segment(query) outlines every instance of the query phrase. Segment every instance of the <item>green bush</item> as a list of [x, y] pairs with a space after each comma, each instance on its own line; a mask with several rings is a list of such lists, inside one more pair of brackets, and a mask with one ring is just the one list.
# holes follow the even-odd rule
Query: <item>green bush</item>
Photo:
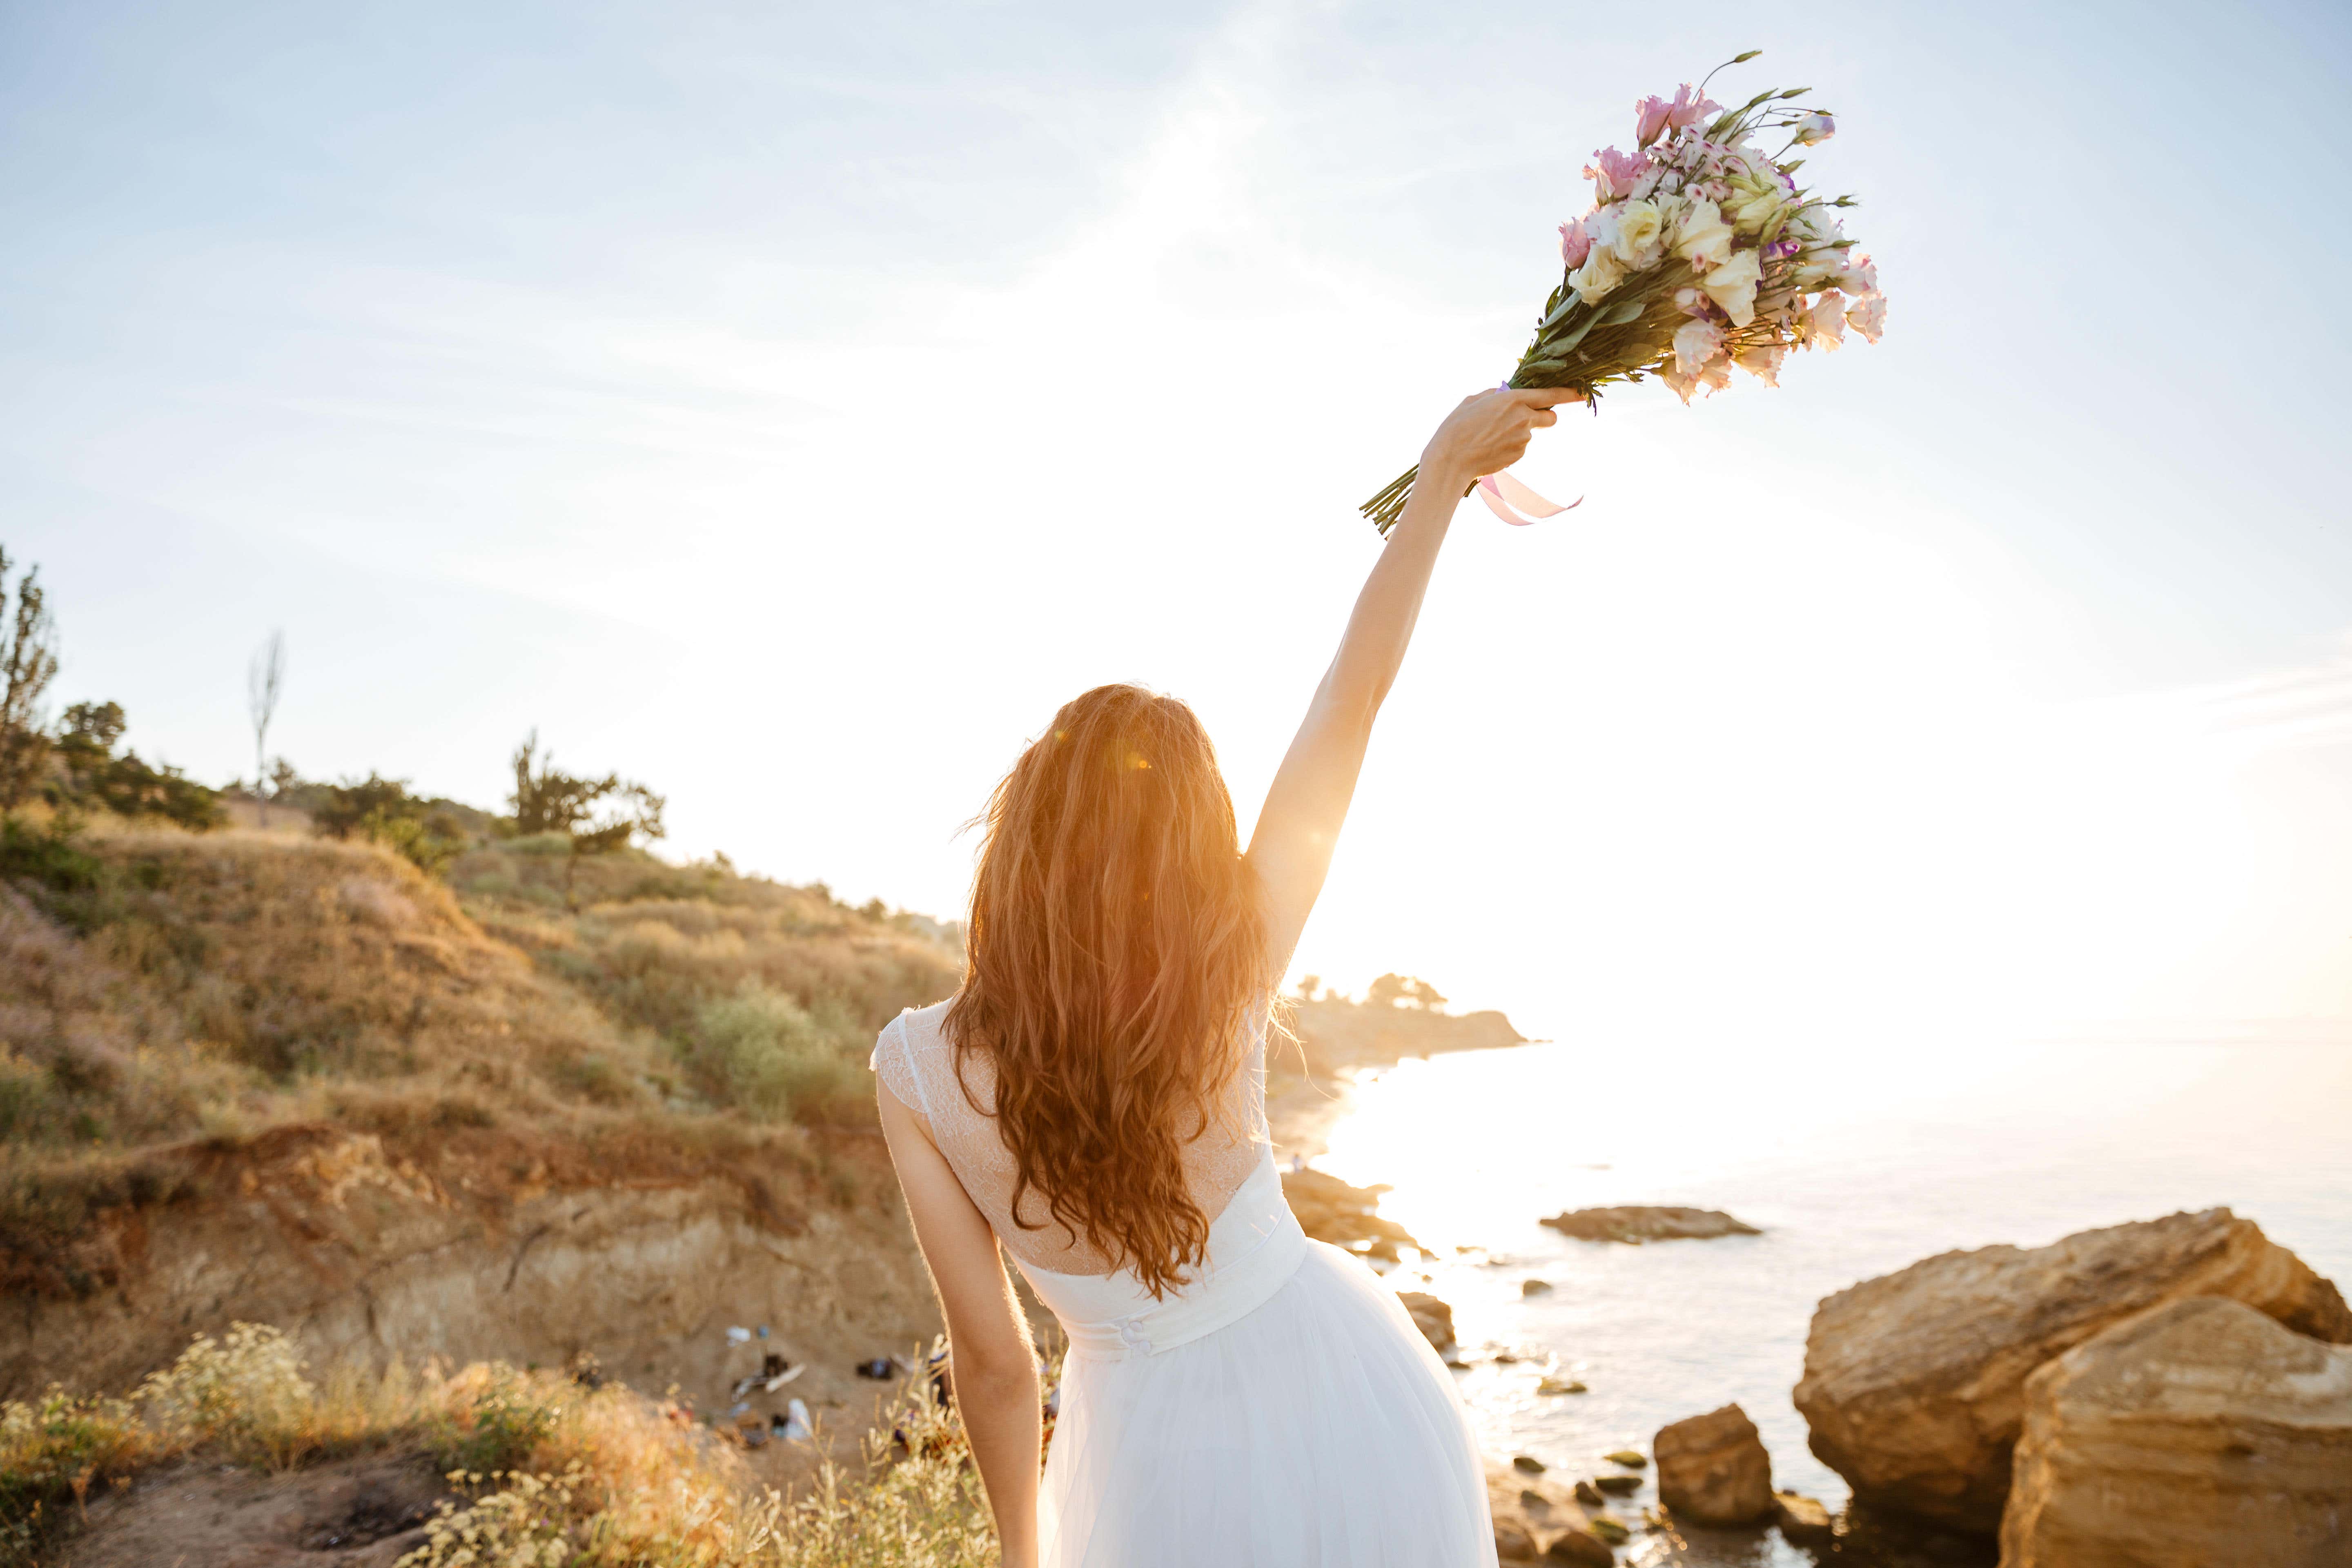
[[121, 1400], [73, 1397], [54, 1387], [36, 1401], [0, 1404], [0, 1568], [34, 1568], [57, 1533], [68, 1505], [80, 1503], [93, 1488], [127, 1474], [153, 1445], [130, 1405]]
[[218, 826], [225, 816], [219, 793], [185, 778], [177, 768], [147, 764], [133, 750], [115, 756], [113, 749], [126, 729], [126, 718], [119, 703], [82, 703], [68, 709], [54, 747], [64, 766], [63, 778], [48, 786], [49, 799], [59, 807], [98, 807], [127, 818], [161, 817], [194, 832]]
[[447, 803], [412, 796], [403, 780], [386, 779], [372, 771], [365, 780], [318, 787], [310, 808], [314, 833], [340, 839], [361, 837], [394, 849], [429, 875], [436, 874], [472, 846], [470, 837]]
[[853, 1047], [845, 1045], [843, 1020], [812, 1014], [789, 996], [749, 981], [732, 995], [705, 1003], [697, 1013], [692, 1040], [682, 1054], [712, 1095], [764, 1121], [827, 1121], [863, 1095], [862, 1077]]
[[47, 1120], [47, 1102], [50, 1098], [50, 1079], [47, 1070], [11, 1053], [0, 1052], [0, 1142], [27, 1141]]
[[98, 889], [103, 868], [101, 861], [79, 846], [79, 825], [71, 816], [61, 815], [39, 830], [13, 815], [0, 817], [0, 876], [28, 878], [54, 892], [87, 892]]
[[547, 1388], [502, 1363], [493, 1363], [472, 1405], [446, 1413], [433, 1423], [425, 1436], [438, 1469], [488, 1473], [510, 1469], [523, 1463], [556, 1430], [563, 1412], [562, 1404], [551, 1401]]

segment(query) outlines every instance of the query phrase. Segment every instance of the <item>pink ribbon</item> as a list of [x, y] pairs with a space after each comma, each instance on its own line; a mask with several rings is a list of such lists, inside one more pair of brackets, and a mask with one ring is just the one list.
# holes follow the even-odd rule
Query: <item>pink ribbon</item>
[[1541, 519], [1552, 517], [1581, 504], [1582, 498], [1563, 506], [1552, 503], [1517, 479], [1506, 470], [1479, 478], [1476, 488], [1482, 500], [1504, 522], [1523, 527]]
[[[1507, 470], [1480, 478], [1475, 485], [1482, 500], [1500, 520], [1516, 526], [1528, 526], [1534, 521], [1557, 515], [1581, 504], [1582, 497], [1564, 506], [1554, 504], [1513, 478]], [[1507, 377], [1496, 388], [1501, 391], [1512, 390]]]

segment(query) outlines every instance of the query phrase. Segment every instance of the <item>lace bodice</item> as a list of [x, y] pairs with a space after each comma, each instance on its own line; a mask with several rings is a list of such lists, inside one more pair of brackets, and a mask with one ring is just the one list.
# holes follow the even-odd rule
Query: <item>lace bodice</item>
[[[957, 1082], [956, 1051], [940, 1026], [949, 1005], [908, 1010], [882, 1031], [870, 1061], [885, 1088], [926, 1123], [934, 1142], [1007, 1250], [1030, 1267], [1069, 1275], [1103, 1275], [1114, 1272], [1114, 1261], [1050, 1218], [1045, 1198], [1033, 1189], [1024, 1194], [1019, 1217], [1035, 1229], [1015, 1224], [1011, 1201], [1015, 1181], [1014, 1159], [999, 1136], [993, 1117], [995, 1079], [987, 1053], [975, 1049], [964, 1058], [962, 1085]], [[1238, 1139], [1227, 1131], [1227, 1121], [1213, 1118], [1207, 1130], [1186, 1150], [1186, 1169], [1192, 1195], [1213, 1222], [1260, 1161], [1266, 1141], [1264, 1099], [1265, 1029], [1260, 1024], [1246, 1064], [1232, 1088], [1231, 1124], [1247, 1131]]]

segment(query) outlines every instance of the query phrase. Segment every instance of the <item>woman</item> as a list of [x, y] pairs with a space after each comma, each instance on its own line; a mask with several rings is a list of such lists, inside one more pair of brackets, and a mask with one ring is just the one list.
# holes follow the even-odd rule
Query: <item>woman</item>
[[[955, 1394], [1011, 1568], [1456, 1568], [1496, 1562], [1481, 1462], [1451, 1379], [1391, 1290], [1357, 1258], [1304, 1237], [1285, 1203], [1262, 1121], [1265, 1037], [1276, 988], [1324, 880], [1378, 710], [1399, 668], [1454, 508], [1475, 478], [1509, 467], [1572, 391], [1492, 391], [1464, 400], [1428, 443], [1412, 498], [1363, 587], [1334, 660], [1271, 787], [1245, 856], [1210, 743], [1188, 707], [1130, 687], [1102, 687], [1067, 704], [994, 793], [970, 913], [967, 979], [951, 1002], [901, 1016], [877, 1042], [881, 1120], [950, 1335]], [[1002, 1243], [1070, 1339], [1056, 1431], [1039, 1489], [1040, 1394], [1025, 1322], [1000, 1259]]]

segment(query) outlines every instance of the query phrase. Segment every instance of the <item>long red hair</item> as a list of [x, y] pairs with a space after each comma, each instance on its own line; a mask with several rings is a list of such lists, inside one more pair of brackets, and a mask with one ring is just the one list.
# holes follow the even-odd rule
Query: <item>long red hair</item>
[[1013, 1209], [1033, 1190], [1044, 1199], [1051, 1219], [1137, 1274], [1156, 1297], [1204, 1259], [1211, 1221], [1187, 1188], [1183, 1147], [1210, 1129], [1249, 1049], [1250, 1023], [1274, 990], [1253, 872], [1242, 854], [1230, 797], [1205, 731], [1185, 703], [1124, 684], [1096, 688], [1066, 704], [992, 793], [967, 926], [967, 974], [944, 1020], [961, 1077], [965, 1052], [985, 1050], [994, 1068], [997, 1129], [1017, 1164]]

